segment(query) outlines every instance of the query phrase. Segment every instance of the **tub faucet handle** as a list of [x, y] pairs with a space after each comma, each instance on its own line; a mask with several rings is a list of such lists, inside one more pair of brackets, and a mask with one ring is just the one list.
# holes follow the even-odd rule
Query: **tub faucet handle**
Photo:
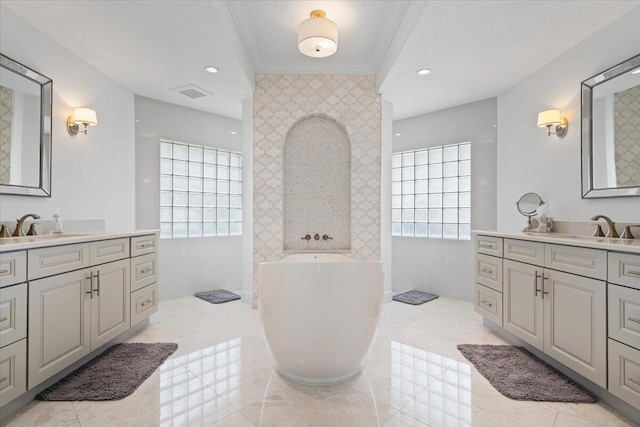
[[311, 240], [311, 236], [310, 234], [306, 234], [305, 236], [300, 239], [304, 240], [309, 241]]
[[320, 240], [320, 236], [317, 232], [313, 237], [315, 241], [316, 239], [316, 241]]
[[333, 238], [326, 234], [325, 233], [322, 237], [322, 240], [332, 240]]

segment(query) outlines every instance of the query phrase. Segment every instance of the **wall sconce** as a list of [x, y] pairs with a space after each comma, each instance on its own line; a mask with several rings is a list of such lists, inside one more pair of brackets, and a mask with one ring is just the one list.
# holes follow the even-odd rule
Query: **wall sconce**
[[[548, 136], [554, 134], [560, 137], [565, 137], [568, 127], [568, 122], [565, 117], [561, 117], [559, 110], [547, 110], [539, 113], [538, 116], [537, 127], [547, 127]], [[553, 133], [550, 129], [555, 126], [555, 130]]]
[[[74, 136], [81, 132], [83, 132], [86, 136], [87, 132], [87, 127], [97, 125], [97, 116], [95, 110], [90, 109], [86, 108], [75, 108], [73, 116], [69, 116], [67, 122], [67, 127], [69, 134]], [[84, 129], [80, 130], [79, 126], [80, 124], [84, 125]]]

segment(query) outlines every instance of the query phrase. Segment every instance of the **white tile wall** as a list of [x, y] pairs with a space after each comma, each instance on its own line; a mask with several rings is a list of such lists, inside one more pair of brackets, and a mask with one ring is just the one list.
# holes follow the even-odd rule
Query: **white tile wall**
[[256, 79], [256, 88], [254, 96], [254, 226], [254, 307], [258, 301], [257, 266], [260, 262], [280, 260], [284, 255], [283, 208], [284, 182], [283, 178], [284, 144], [286, 136], [292, 125], [302, 118], [309, 115], [325, 114], [344, 126], [351, 144], [351, 237], [351, 249], [347, 255], [360, 260], [380, 260], [380, 217], [381, 113], [380, 97], [376, 92], [375, 75], [273, 75], [257, 74]]

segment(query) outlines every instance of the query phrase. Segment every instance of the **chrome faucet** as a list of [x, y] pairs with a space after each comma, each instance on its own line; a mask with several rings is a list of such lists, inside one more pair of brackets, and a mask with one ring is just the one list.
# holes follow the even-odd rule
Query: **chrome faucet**
[[[607, 223], [609, 228], [606, 234], [606, 237], [611, 238], [618, 238], [620, 237], [617, 232], [615, 227], [615, 223], [611, 219], [606, 216], [602, 215], [597, 215], [593, 217], [592, 216], [591, 220], [596, 221], [600, 219], [604, 219]], [[601, 236], [602, 231], [598, 224], [598, 229], [597, 227], [596, 232], [594, 235], [599, 236]]]
[[[40, 219], [40, 216], [36, 214], [27, 214], [17, 220], [17, 225], [15, 230], [12, 235], [14, 237], [21, 237], [25, 235], [23, 229], [23, 225], [25, 220], [30, 217], [34, 219]], [[33, 229], [35, 233], [35, 227], [31, 227], [30, 230], [30, 233]]]

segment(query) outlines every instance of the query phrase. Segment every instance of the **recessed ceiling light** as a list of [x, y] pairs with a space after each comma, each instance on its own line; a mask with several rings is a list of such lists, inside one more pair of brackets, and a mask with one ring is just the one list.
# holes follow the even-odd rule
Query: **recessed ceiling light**
[[417, 71], [417, 74], [420, 75], [427, 75], [431, 73], [431, 69], [425, 68]]
[[393, 135], [397, 136], [401, 136], [403, 134], [399, 133], [396, 133]]
[[636, 74], [640, 74], [640, 68], [637, 69], [631, 72], [631, 74], [636, 75]]
[[207, 72], [212, 73], [216, 73], [220, 70], [219, 69], [213, 66], [206, 66], [205, 69]]
[[231, 136], [232, 135], [236, 135], [238, 133], [235, 131], [230, 131]]

